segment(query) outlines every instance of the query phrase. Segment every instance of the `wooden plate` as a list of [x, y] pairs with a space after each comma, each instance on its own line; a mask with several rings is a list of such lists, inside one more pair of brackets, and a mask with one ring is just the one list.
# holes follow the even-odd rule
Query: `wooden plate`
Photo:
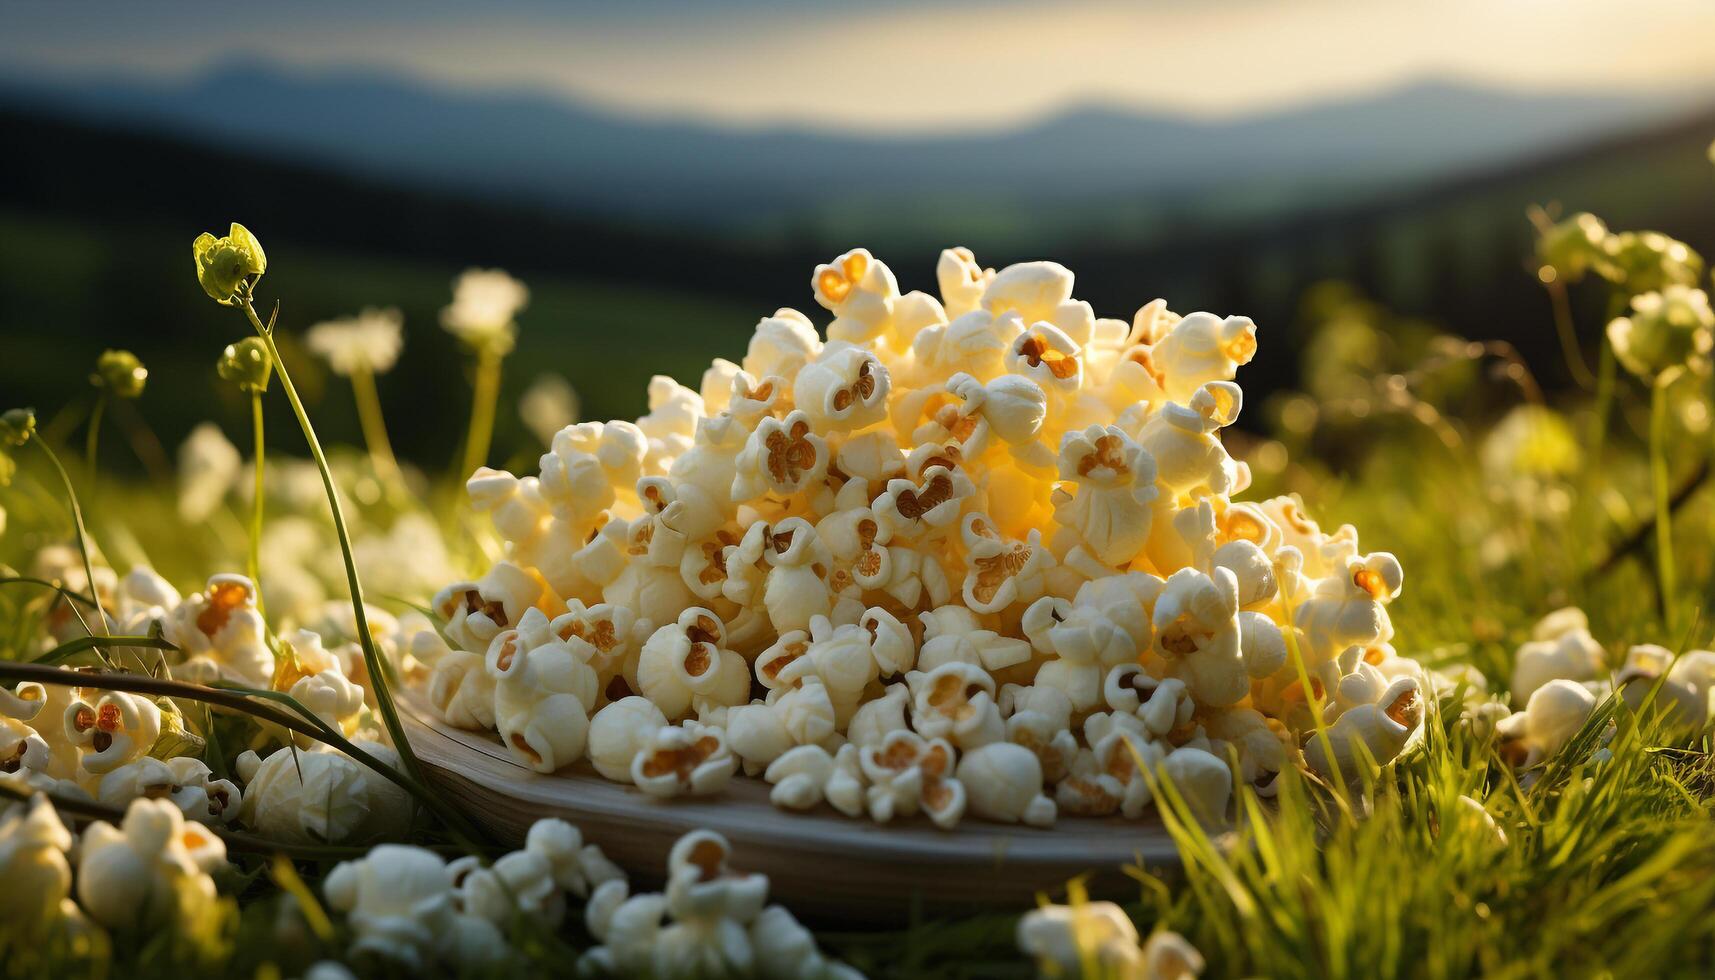
[[734, 868], [769, 874], [772, 895], [807, 917], [871, 923], [903, 923], [916, 903], [926, 912], [968, 912], [985, 908], [1019, 910], [1033, 907], [1038, 891], [1057, 892], [1074, 876], [1089, 873], [1092, 892], [1136, 896], [1135, 887], [1119, 870], [1126, 865], [1179, 865], [1176, 849], [1157, 819], [1130, 821], [1117, 818], [1063, 818], [1049, 830], [966, 819], [953, 831], [942, 831], [920, 817], [884, 825], [846, 818], [827, 806], [802, 815], [771, 806], [766, 782], [739, 776], [718, 796], [661, 800], [596, 775], [587, 763], [561, 774], [543, 776], [514, 761], [495, 736], [457, 730], [438, 721], [420, 697], [408, 694], [400, 700], [408, 737], [433, 782], [463, 811], [503, 841], [517, 845], [535, 819], [555, 815], [575, 824], [613, 860], [642, 881], [660, 881], [670, 845], [685, 832], [702, 827], [723, 833], [734, 847]]

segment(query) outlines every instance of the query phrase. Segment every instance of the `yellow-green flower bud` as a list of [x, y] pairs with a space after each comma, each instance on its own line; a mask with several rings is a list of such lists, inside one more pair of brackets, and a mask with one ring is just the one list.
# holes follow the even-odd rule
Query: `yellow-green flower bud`
[[1606, 268], [1597, 268], [1602, 275], [1619, 285], [1632, 296], [1659, 291], [1671, 286], [1696, 286], [1702, 275], [1704, 263], [1700, 255], [1683, 243], [1659, 232], [1623, 232], [1610, 238], [1606, 250], [1608, 254]]
[[36, 429], [36, 417], [32, 408], [15, 408], [0, 415], [0, 440], [13, 447], [21, 447], [28, 443]]
[[225, 305], [233, 305], [235, 294], [250, 276], [259, 277], [267, 270], [265, 254], [257, 238], [241, 224], [233, 223], [228, 236], [217, 238], [210, 233], [202, 233], [192, 245], [199, 282], [210, 297]]
[[143, 392], [148, 373], [137, 357], [129, 351], [108, 349], [98, 359], [95, 373], [90, 378], [92, 384], [107, 389], [114, 397], [132, 399], [139, 397]]
[[1710, 351], [1715, 334], [1715, 313], [1705, 292], [1683, 286], [1670, 286], [1660, 291], [1646, 293], [1632, 299], [1632, 316], [1617, 318], [1608, 325], [1608, 334], [1618, 360], [1629, 370], [1648, 381], [1676, 374], [1687, 366], [1700, 367]]
[[249, 337], [227, 346], [217, 364], [217, 370], [220, 377], [239, 386], [244, 392], [257, 392], [266, 391], [271, 375], [272, 361], [264, 343], [257, 337]]
[[1599, 267], [1608, 260], [1604, 247], [1610, 235], [1604, 221], [1592, 214], [1584, 212], [1572, 216], [1550, 227], [1538, 237], [1536, 248], [1540, 277], [1546, 283], [1557, 281], [1569, 284], [1579, 281], [1592, 266]]

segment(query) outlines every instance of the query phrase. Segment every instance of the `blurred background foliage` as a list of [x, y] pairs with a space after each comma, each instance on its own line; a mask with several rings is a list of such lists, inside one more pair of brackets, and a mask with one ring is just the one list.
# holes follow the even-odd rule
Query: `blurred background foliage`
[[[1300, 388], [1318, 402], [1352, 401], [1375, 371], [1399, 370], [1430, 353], [1439, 330], [1512, 343], [1551, 391], [1568, 382], [1546, 317], [1547, 299], [1524, 265], [1534, 233], [1523, 212], [1533, 203], [1597, 212], [1614, 227], [1658, 229], [1707, 254], [1715, 250], [1715, 184], [1705, 155], [1715, 111], [1704, 111], [1478, 170], [1441, 173], [1341, 197], [1321, 193], [1244, 218], [1215, 219], [1220, 199], [1189, 203], [1169, 221], [1088, 220], [1083, 234], [1032, 223], [1060, 207], [1053, 195], [1019, 203], [1024, 218], [999, 220], [1002, 201], [976, 198], [915, 211], [891, 233], [874, 211], [829, 213], [761, 235], [737, 220], [705, 219], [666, 229], [653, 217], [532, 204], [466, 187], [388, 179], [131, 119], [93, 118], [0, 88], [0, 124], [9, 148], [0, 158], [0, 386], [10, 403], [35, 403], [46, 417], [83, 411], [90, 394], [74, 385], [104, 347], [125, 343], [149, 364], [153, 383], [140, 408], [170, 448], [198, 421], [212, 416], [230, 432], [244, 431], [244, 406], [235, 394], [209, 402], [214, 359], [238, 331], [207, 304], [187, 275], [189, 238], [239, 216], [266, 240], [275, 263], [262, 299], [280, 298], [282, 323], [292, 331], [369, 306], [397, 306], [405, 315], [407, 346], [398, 368], [379, 380], [385, 405], [413, 421], [393, 434], [400, 456], [438, 468], [454, 459], [469, 386], [455, 342], [437, 326], [455, 274], [469, 265], [504, 267], [532, 287], [517, 356], [507, 361], [504, 406], [544, 371], [569, 378], [589, 419], [640, 415], [648, 375], [662, 372], [693, 385], [711, 357], [739, 353], [755, 321], [781, 305], [811, 307], [806, 274], [817, 261], [860, 243], [893, 266], [904, 288], [933, 289], [933, 262], [940, 246], [966, 244], [988, 266], [1050, 255], [1078, 272], [1077, 294], [1104, 315], [1124, 317], [1156, 295], [1176, 309], [1250, 314], [1262, 327], [1263, 351], [1242, 378], [1257, 406], [1271, 393]], [[359, 437], [349, 393], [328, 384], [324, 366], [287, 346], [311, 407], [334, 442]], [[514, 411], [502, 411], [498, 459], [536, 446]], [[1575, 312], [1588, 346], [1602, 321], [1602, 297], [1575, 291]], [[1331, 415], [1308, 420], [1326, 446], [1347, 445]], [[1138, 186], [1139, 208], [1160, 198], [1156, 188]], [[114, 445], [107, 466], [135, 466]], [[1262, 414], [1249, 411], [1240, 425], [1262, 431]], [[912, 208], [903, 196], [881, 215]], [[1425, 383], [1457, 385], [1454, 374]]]

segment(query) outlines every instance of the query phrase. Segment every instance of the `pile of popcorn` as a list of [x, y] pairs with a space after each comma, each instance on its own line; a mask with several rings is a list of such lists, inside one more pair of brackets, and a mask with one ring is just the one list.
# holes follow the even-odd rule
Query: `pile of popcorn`
[[[1176, 315], [1154, 300], [1127, 321], [1101, 318], [1073, 295], [1073, 273], [1053, 262], [1026, 262], [994, 272], [957, 247], [939, 257], [940, 297], [900, 291], [891, 269], [860, 248], [814, 270], [814, 299], [832, 315], [824, 340], [807, 316], [787, 308], [759, 321], [742, 361], [715, 360], [695, 390], [657, 375], [642, 419], [565, 427], [532, 477], [481, 468], [467, 482], [473, 506], [490, 514], [508, 553], [479, 579], [447, 586], [433, 601], [451, 650], [418, 649], [430, 701], [449, 725], [497, 732], [518, 761], [547, 774], [587, 760], [599, 774], [659, 797], [719, 792], [739, 769], [769, 781], [776, 805], [801, 810], [821, 804], [881, 822], [921, 813], [945, 828], [966, 816], [1050, 826], [1059, 815], [1143, 814], [1165, 775], [1201, 818], [1221, 820], [1237, 778], [1267, 790], [1284, 767], [1301, 763], [1322, 771], [1393, 758], [1419, 733], [1433, 677], [1393, 650], [1387, 605], [1401, 592], [1402, 568], [1390, 553], [1362, 551], [1352, 526], [1324, 532], [1293, 497], [1239, 503], [1251, 475], [1220, 439], [1243, 405], [1235, 373], [1256, 354], [1255, 324], [1243, 317]], [[1318, 701], [1336, 758], [1306, 741]]]

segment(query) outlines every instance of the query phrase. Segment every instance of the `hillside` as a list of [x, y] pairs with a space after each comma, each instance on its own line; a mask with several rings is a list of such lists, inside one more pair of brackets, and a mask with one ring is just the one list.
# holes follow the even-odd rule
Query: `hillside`
[[133, 126], [400, 184], [677, 228], [689, 223], [727, 234], [778, 235], [800, 229], [823, 235], [875, 230], [927, 242], [949, 217], [979, 213], [982, 226], [1018, 241], [1066, 240], [1094, 230], [1117, 241], [1140, 242], [1187, 209], [1206, 222], [1240, 223], [1316, 206], [1355, 204], [1447, 175], [1494, 168], [1603, 136], [1631, 132], [1689, 109], [1693, 96], [1523, 95], [1431, 80], [1372, 95], [1230, 119], [1210, 120], [1087, 105], [1013, 129], [935, 136], [864, 137], [795, 128], [723, 128], [683, 119], [638, 120], [536, 92], [463, 93], [387, 74], [350, 70], [307, 75], [267, 63], [232, 62], [180, 82], [150, 81], [118, 76], [0, 83], [0, 103], [102, 125]]
[[[787, 300], [808, 308], [807, 271], [843, 244], [866, 243], [894, 265], [905, 288], [931, 288], [935, 247], [913, 236], [880, 236], [832, 225], [817, 233], [735, 240], [692, 229], [676, 231], [426, 190], [125, 129], [0, 112], [10, 149], [0, 160], [0, 384], [10, 400], [53, 409], [83, 396], [42, 379], [79, 377], [121, 324], [154, 371], [149, 413], [170, 443], [211, 407], [174, 397], [211, 376], [214, 356], [241, 326], [208, 305], [189, 274], [188, 243], [199, 232], [239, 217], [265, 237], [275, 264], [264, 293], [284, 298], [284, 321], [295, 328], [369, 304], [399, 304], [408, 316], [408, 355], [383, 386], [389, 400], [408, 399], [423, 421], [401, 452], [433, 460], [451, 453], [433, 431], [456, 431], [463, 408], [459, 357], [435, 321], [452, 275], [471, 264], [504, 266], [530, 282], [538, 298], [523, 318], [523, 346], [508, 379], [519, 388], [539, 369], [561, 370], [579, 387], [592, 416], [636, 415], [651, 367], [692, 380], [711, 356], [738, 350], [755, 319]], [[1302, 289], [1321, 278], [1346, 278], [1403, 312], [1439, 319], [1465, 335], [1513, 339], [1550, 380], [1560, 370], [1550, 336], [1517, 325], [1540, 323], [1545, 301], [1522, 265], [1530, 242], [1524, 207], [1553, 199], [1599, 212], [1620, 228], [1655, 227], [1715, 254], [1715, 178], [1706, 159], [1714, 115], [1365, 203], [1233, 225], [1208, 224], [1191, 211], [1163, 222], [1147, 244], [1092, 233], [1055, 246], [1022, 244], [1009, 232], [994, 233], [976, 212], [937, 214], [926, 225], [931, 242], [968, 244], [991, 265], [1050, 253], [1080, 271], [1078, 292], [1106, 313], [1125, 315], [1143, 298], [1166, 295], [1176, 308], [1248, 312], [1271, 334], [1290, 337]], [[1247, 389], [1258, 399], [1297, 376], [1289, 342], [1247, 370]], [[356, 431], [336, 388], [328, 425]], [[666, 359], [646, 366], [634, 354], [646, 344]], [[1593, 330], [1598, 311], [1585, 310], [1584, 324]]]

